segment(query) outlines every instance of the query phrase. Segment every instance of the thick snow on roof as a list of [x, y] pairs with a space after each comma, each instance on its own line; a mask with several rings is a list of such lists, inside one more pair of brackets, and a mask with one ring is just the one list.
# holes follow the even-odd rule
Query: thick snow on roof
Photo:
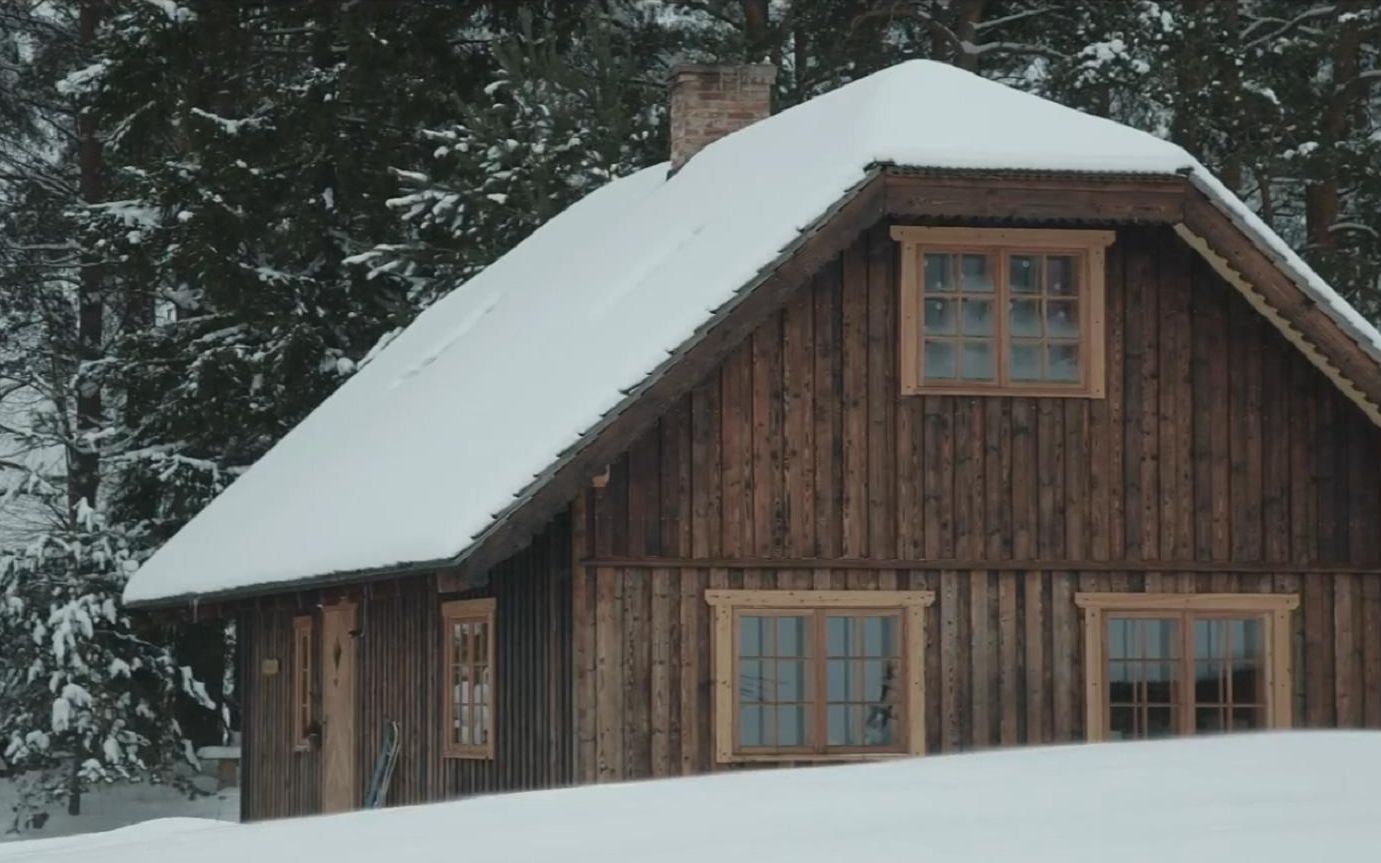
[[[917, 60], [895, 66], [785, 111], [708, 146], [669, 179], [664, 164], [609, 184], [559, 215], [492, 266], [430, 308], [146, 563], [126, 588], [128, 601], [147, 601], [273, 585], [334, 573], [450, 559], [464, 552], [507, 506], [677, 348], [878, 163], [945, 169], [1001, 169], [1166, 174], [1203, 171], [1180, 147], [1145, 133], [1032, 96], [946, 65]], [[1258, 222], [1276, 249], [1322, 295], [1337, 297]], [[1354, 324], [1381, 345], [1381, 337], [1358, 317]], [[1355, 316], [1340, 299], [1337, 314]]]
[[341, 863], [462, 859], [511, 863], [598, 861], [837, 863], [850, 860], [999, 861], [1074, 863], [1250, 860], [1256, 863], [1371, 859], [1381, 845], [1381, 786], [1366, 766], [1381, 762], [1381, 734], [1374, 732], [1297, 732], [991, 752], [853, 766], [727, 773], [706, 777], [496, 796], [449, 803], [245, 825], [150, 824], [83, 838], [0, 845], [0, 858], [28, 863], [143, 863], [151, 859], [226, 863], [325, 860]]

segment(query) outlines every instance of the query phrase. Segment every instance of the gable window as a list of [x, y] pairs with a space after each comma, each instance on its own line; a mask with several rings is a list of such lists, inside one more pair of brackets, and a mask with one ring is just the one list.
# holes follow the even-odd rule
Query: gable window
[[1115, 232], [1080, 230], [944, 228], [894, 226], [891, 234], [901, 245], [900, 314], [901, 385], [904, 394], [1013, 394], [1099, 398], [1104, 395], [1104, 250], [1115, 240]]
[[295, 748], [300, 750], [310, 748], [312, 742], [311, 737], [315, 730], [312, 698], [314, 674], [313, 650], [314, 632], [312, 616], [302, 615], [293, 618], [292, 684], [293, 734]]
[[1297, 595], [1171, 594], [1108, 594], [1076, 594], [1076, 602], [1085, 612], [1086, 696], [1088, 737], [1092, 740], [1140, 739], [1166, 736], [1290, 727], [1291, 719], [1290, 612], [1299, 605]]
[[495, 641], [495, 599], [446, 601], [442, 605], [444, 664], [444, 734], [443, 749], [445, 757], [488, 759], [494, 755], [495, 678], [494, 671]]
[[844, 760], [924, 751], [922, 652], [924, 608], [933, 601], [933, 593], [921, 591], [767, 591], [707, 590], [706, 597], [713, 610], [714, 717], [716, 756], [718, 762]]

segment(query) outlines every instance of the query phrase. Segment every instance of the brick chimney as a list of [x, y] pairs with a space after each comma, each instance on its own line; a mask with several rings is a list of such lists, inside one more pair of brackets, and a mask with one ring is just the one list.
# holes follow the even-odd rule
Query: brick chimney
[[671, 171], [675, 172], [704, 146], [770, 115], [776, 68], [770, 64], [724, 65], [681, 64], [675, 67], [671, 74], [670, 109]]

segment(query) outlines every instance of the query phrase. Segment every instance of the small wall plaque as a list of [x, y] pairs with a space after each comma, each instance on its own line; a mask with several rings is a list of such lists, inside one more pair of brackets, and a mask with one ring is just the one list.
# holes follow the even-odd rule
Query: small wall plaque
[[274, 676], [278, 674], [280, 666], [280, 662], [277, 658], [263, 660], [261, 664], [261, 675], [267, 677]]

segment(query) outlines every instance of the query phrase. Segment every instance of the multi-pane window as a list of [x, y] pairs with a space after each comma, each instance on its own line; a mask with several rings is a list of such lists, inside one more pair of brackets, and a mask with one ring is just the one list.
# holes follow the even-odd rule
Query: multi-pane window
[[489, 599], [448, 601], [442, 605], [444, 665], [444, 734], [443, 749], [446, 757], [471, 758], [492, 758], [494, 749], [495, 682], [495, 600]]
[[1289, 611], [1297, 606], [1297, 597], [1286, 595], [1228, 595], [1080, 594], [1076, 601], [1085, 608], [1089, 736], [1093, 739], [1135, 739], [1174, 735], [1286, 727], [1290, 724]]
[[294, 741], [297, 749], [309, 748], [314, 727], [313, 709], [314, 655], [314, 630], [312, 616], [296, 616], [293, 621], [293, 647], [291, 672], [292, 676]]
[[902, 392], [985, 394], [1007, 392], [1037, 395], [1101, 397], [1103, 393], [1103, 338], [1104, 249], [1115, 237], [1108, 231], [983, 229], [894, 227], [891, 235], [901, 243], [901, 287], [900, 344]]
[[924, 741], [920, 702], [922, 685], [922, 609], [934, 599], [928, 592], [741, 591], [711, 590], [706, 597], [715, 610], [716, 748], [718, 761], [831, 759], [921, 751]]

